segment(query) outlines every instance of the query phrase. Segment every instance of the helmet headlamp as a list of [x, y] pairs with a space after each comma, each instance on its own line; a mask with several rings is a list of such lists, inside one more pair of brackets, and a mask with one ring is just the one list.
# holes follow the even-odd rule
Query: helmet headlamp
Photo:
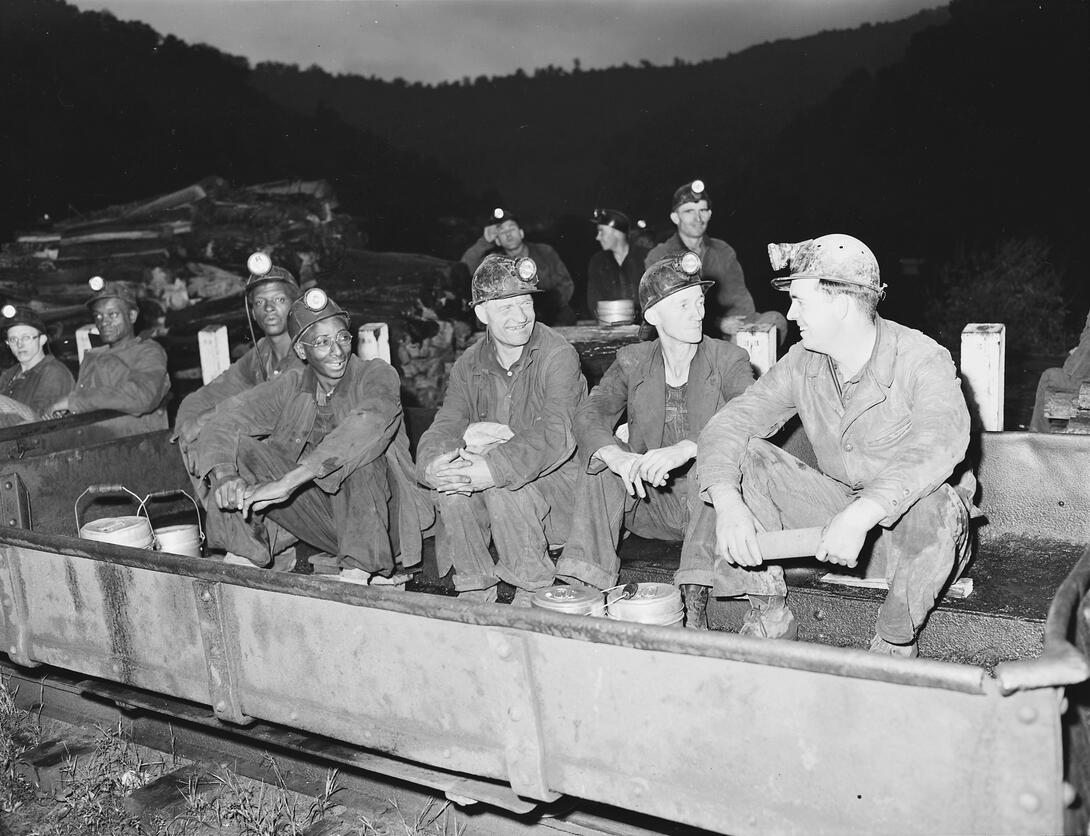
[[322, 311], [326, 306], [328, 302], [328, 296], [325, 291], [319, 288], [312, 288], [305, 293], [303, 299], [304, 305], [310, 310], [316, 313]]
[[246, 263], [250, 274], [256, 277], [264, 276], [272, 269], [272, 261], [268, 254], [259, 250], [249, 256]]
[[100, 276], [93, 276], [88, 283], [92, 291], [97, 292], [101, 291], [105, 286], [105, 280]]
[[537, 273], [537, 269], [536, 264], [532, 258], [524, 256], [517, 261], [516, 266], [516, 270], [520, 278], [525, 281], [529, 281], [535, 277]]

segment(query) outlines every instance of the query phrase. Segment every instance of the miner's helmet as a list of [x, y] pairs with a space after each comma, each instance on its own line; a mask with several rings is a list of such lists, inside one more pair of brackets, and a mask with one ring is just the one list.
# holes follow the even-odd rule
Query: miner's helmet
[[266, 253], [259, 251], [249, 255], [246, 263], [249, 273], [245, 288], [245, 295], [248, 301], [251, 291], [262, 285], [270, 283], [282, 283], [289, 286], [290, 290], [289, 296], [293, 299], [297, 298], [300, 292], [299, 284], [291, 272], [282, 267], [273, 265], [271, 259]]
[[529, 257], [512, 258], [498, 254], [491, 254], [484, 259], [473, 274], [471, 307], [484, 302], [517, 296], [543, 292], [538, 286], [536, 263]]
[[593, 223], [610, 227], [615, 229], [622, 233], [627, 235], [631, 228], [631, 223], [628, 217], [623, 213], [617, 210], [611, 209], [595, 208], [592, 213], [590, 220]]
[[0, 323], [0, 333], [6, 334], [11, 327], [22, 325], [33, 328], [41, 334], [47, 334], [45, 323], [35, 311], [27, 306], [6, 304], [0, 311], [1, 318]]
[[880, 299], [884, 296], [886, 286], [881, 284], [879, 266], [873, 252], [860, 240], [846, 234], [829, 234], [818, 238], [792, 244], [768, 244], [770, 262], [774, 270], [781, 270], [789, 267], [789, 275], [772, 279], [772, 284], [776, 289], [787, 290], [794, 279], [822, 279], [829, 282], [862, 287], [875, 291]]
[[715, 282], [702, 279], [701, 269], [702, 263], [699, 255], [689, 250], [659, 259], [646, 270], [641, 278], [638, 291], [641, 310], [645, 316], [649, 308], [671, 295], [692, 286], [700, 286], [705, 290]]
[[344, 318], [346, 327], [350, 326], [350, 316], [320, 288], [310, 288], [294, 301], [289, 310], [287, 320], [287, 330], [293, 346], [310, 327], [323, 320], [336, 317]]
[[93, 294], [84, 302], [88, 308], [93, 310], [95, 304], [102, 299], [115, 298], [123, 302], [133, 311], [140, 311], [134, 290], [129, 283], [118, 281], [106, 281], [102, 276], [93, 276], [88, 283]]
[[707, 192], [705, 184], [702, 180], [697, 179], [682, 185], [674, 192], [671, 205], [671, 212], [676, 212], [678, 208], [687, 203], [696, 203], [702, 200], [706, 201], [708, 209], [711, 209], [712, 205], [711, 199]]
[[508, 209], [501, 207], [496, 207], [492, 212], [490, 224], [497, 225], [501, 225], [507, 221], [512, 221], [517, 225], [521, 227], [518, 217]]

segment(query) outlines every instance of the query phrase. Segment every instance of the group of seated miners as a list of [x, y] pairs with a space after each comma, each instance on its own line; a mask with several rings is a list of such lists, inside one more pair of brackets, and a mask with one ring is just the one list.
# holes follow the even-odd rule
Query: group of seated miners
[[[703, 237], [711, 207], [698, 180], [678, 189], [670, 212], [679, 234], [651, 252], [635, 287], [637, 309], [657, 338], [625, 346], [589, 394], [576, 351], [560, 332], [538, 321], [535, 300], [553, 290], [559, 309], [571, 300], [571, 280], [548, 260], [549, 278], [512, 217], [497, 217], [475, 251], [471, 306], [485, 333], [455, 361], [442, 405], [411, 459], [395, 369], [385, 361], [355, 356], [349, 315], [319, 287], [304, 291], [283, 267], [252, 271], [244, 298], [264, 336], [219, 378], [186, 398], [179, 408], [175, 436], [206, 512], [208, 543], [233, 562], [289, 570], [300, 543], [325, 556], [348, 582], [400, 584], [421, 562], [422, 538], [434, 533], [439, 574], [452, 570], [455, 591], [471, 601], [495, 602], [500, 579], [515, 587], [514, 605], [529, 605], [534, 594], [559, 582], [605, 590], [617, 585], [624, 534], [683, 543], [677, 575], [689, 628], [706, 629], [708, 594], [749, 597], [742, 634], [791, 640], [797, 633], [781, 566], [761, 554], [764, 531], [820, 527], [816, 559], [849, 567], [868, 559], [888, 579], [889, 592], [879, 611], [871, 651], [915, 657], [917, 634], [943, 589], [966, 565], [975, 481], [964, 467], [970, 420], [951, 354], [926, 335], [876, 315], [885, 291], [874, 254], [860, 241], [843, 233], [768, 247], [776, 288], [791, 294], [787, 319], [797, 322], [802, 339], [755, 382], [748, 355], [733, 342], [705, 335], [705, 296], [713, 286], [732, 319], [721, 328], [728, 333], [757, 315], [730, 246]], [[135, 304], [108, 285], [91, 301], [104, 345], [70, 394], [55, 392], [36, 401], [45, 413], [131, 403], [139, 390], [158, 400], [166, 389], [165, 359], [132, 337]], [[26, 314], [7, 330], [24, 381], [43, 363], [44, 329]], [[816, 470], [766, 440], [798, 415], [816, 457]], [[627, 218], [611, 210], [595, 216], [598, 226], [624, 233]], [[628, 277], [631, 253], [609, 250]], [[128, 386], [118, 383], [121, 365], [131, 374]], [[610, 297], [623, 282], [595, 290]], [[93, 400], [93, 383], [109, 394]], [[494, 242], [504, 251], [484, 254]]]

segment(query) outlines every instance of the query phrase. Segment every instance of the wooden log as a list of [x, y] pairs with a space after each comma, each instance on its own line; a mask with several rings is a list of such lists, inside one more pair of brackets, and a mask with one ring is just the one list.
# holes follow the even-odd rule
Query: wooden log
[[970, 401], [975, 407], [974, 423], [985, 431], [1003, 431], [1004, 416], [1005, 325], [994, 323], [969, 323], [962, 332], [961, 349], [961, 376], [971, 396]]
[[1080, 410], [1090, 410], [1090, 382], [1085, 382], [1081, 384], [1077, 397], [1077, 405]]
[[226, 325], [210, 325], [202, 328], [198, 334], [198, 344], [201, 366], [202, 380], [205, 385], [214, 380], [228, 368], [231, 364], [228, 334]]
[[1052, 395], [1047, 400], [1044, 409], [1044, 414], [1046, 418], [1057, 420], [1068, 420], [1074, 418], [1077, 413], [1077, 408], [1076, 403], [1069, 395]]
[[152, 214], [156, 212], [198, 202], [208, 196], [205, 190], [199, 185], [193, 185], [160, 197], [143, 204], [138, 205], [125, 212], [124, 217], [130, 218], [139, 216]]

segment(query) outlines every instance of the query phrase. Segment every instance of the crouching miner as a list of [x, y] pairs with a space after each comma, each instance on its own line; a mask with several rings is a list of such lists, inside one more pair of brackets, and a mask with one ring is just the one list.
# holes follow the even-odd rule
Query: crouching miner
[[299, 540], [339, 558], [341, 580], [366, 583], [393, 574], [396, 556], [403, 567], [419, 563], [421, 531], [430, 524], [431, 506], [417, 500], [399, 396], [399, 378], [393, 367], [380, 360], [363, 361], [353, 355], [348, 315], [320, 289], [313, 288], [290, 306], [287, 326], [293, 349], [304, 364], [232, 397], [220, 405], [204, 425], [194, 446], [199, 473], [209, 479], [213, 498], [209, 510], [209, 542], [260, 566], [268, 566], [276, 555]]
[[[753, 382], [749, 356], [734, 344], [702, 335], [706, 291], [715, 282], [702, 280], [699, 256], [690, 252], [660, 259], [643, 274], [638, 287], [640, 306], [647, 322], [656, 328], [658, 340], [621, 347], [616, 359], [575, 416], [580, 470], [570, 536], [556, 573], [602, 589], [616, 585], [620, 565], [617, 548], [622, 527], [642, 537], [683, 542], [679, 583], [686, 583], [693, 565], [710, 565], [714, 558], [715, 512], [700, 500], [692, 468], [697, 454], [696, 437], [711, 416]], [[690, 613], [689, 627], [706, 629], [704, 607]], [[613, 434], [620, 420], [628, 421], [626, 441]]]
[[[515, 603], [528, 605], [531, 593], [552, 584], [555, 572], [547, 545], [563, 543], [567, 537], [576, 472], [572, 419], [587, 390], [575, 349], [552, 329], [536, 322], [533, 295], [539, 292], [533, 259], [489, 255], [473, 274], [471, 304], [487, 332], [454, 363], [443, 405], [418, 444], [417, 463], [419, 480], [434, 490], [439, 516], [436, 547], [439, 573], [455, 568], [455, 589], [472, 600], [496, 601], [496, 583], [499, 578], [517, 587]], [[498, 552], [498, 566], [489, 554], [490, 540]]]
[[[917, 634], [945, 584], [962, 571], [968, 556], [968, 521], [975, 481], [967, 470], [957, 488], [947, 483], [964, 458], [969, 436], [969, 416], [950, 353], [922, 333], [878, 317], [875, 310], [884, 293], [875, 256], [861, 241], [838, 233], [797, 244], [769, 245], [773, 268], [790, 267], [790, 276], [774, 279], [773, 286], [790, 292], [789, 319], [798, 323], [802, 339], [758, 381], [710, 420], [699, 438], [699, 481], [705, 497], [714, 504], [717, 518], [717, 592], [733, 593], [753, 571], [768, 575], [779, 586], [776, 596], [758, 602], [776, 624], [791, 623], [781, 566], [765, 567], [756, 534], [763, 530], [823, 527], [817, 559], [853, 567], [866, 548], [870, 559], [869, 576], [886, 576], [890, 589], [880, 609], [870, 650], [894, 656], [917, 656]], [[797, 413], [813, 447], [819, 470], [814, 470], [765, 440]], [[744, 633], [773, 636], [748, 619]], [[692, 581], [712, 584], [712, 566], [704, 578]]]

